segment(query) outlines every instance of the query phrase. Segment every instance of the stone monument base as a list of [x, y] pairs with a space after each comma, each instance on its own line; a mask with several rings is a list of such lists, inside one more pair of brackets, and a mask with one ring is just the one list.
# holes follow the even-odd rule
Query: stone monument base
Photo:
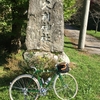
[[[35, 58], [35, 59], [38, 58], [47, 58], [51, 60], [54, 60], [56, 64], [60, 62], [65, 62], [69, 64], [70, 63], [70, 59], [69, 58], [64, 52], [60, 53], [54, 53], [41, 51], [28, 51], [24, 53], [24, 59], [30, 62], [31, 61]], [[35, 63], [35, 60], [34, 61]]]

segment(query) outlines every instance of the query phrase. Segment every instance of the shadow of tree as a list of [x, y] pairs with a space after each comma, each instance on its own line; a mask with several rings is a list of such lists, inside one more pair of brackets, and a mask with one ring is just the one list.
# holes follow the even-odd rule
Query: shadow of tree
[[5, 86], [11, 85], [10, 84], [11, 78], [9, 77], [0, 77], [0, 87]]
[[[1, 76], [0, 77], [0, 87], [5, 86], [6, 86], [10, 85], [10, 81], [11, 83], [13, 79], [19, 75], [31, 72], [33, 70], [30, 70], [30, 68], [27, 64], [22, 62], [21, 60], [17, 65], [18, 68], [20, 68], [20, 70], [15, 70], [17, 69], [14, 70], [10, 69], [12, 70], [8, 69], [10, 70], [6, 69], [3, 69], [7, 72], [5, 73]], [[13, 63], [13, 62], [12, 61], [12, 63]], [[2, 62], [2, 64], [3, 64], [3, 63]], [[4, 64], [5, 64], [5, 63], [4, 62]]]
[[6, 58], [10, 57], [9, 56], [9, 55], [5, 53], [7, 52], [2, 52], [2, 50], [0, 50], [0, 66], [2, 66], [2, 65], [7, 63]]
[[10, 46], [10, 37], [6, 35], [8, 34], [6, 34], [0, 33], [0, 66], [1, 66], [6, 63], [8, 62], [6, 62], [6, 58], [10, 57], [9, 56], [9, 53], [8, 53]]

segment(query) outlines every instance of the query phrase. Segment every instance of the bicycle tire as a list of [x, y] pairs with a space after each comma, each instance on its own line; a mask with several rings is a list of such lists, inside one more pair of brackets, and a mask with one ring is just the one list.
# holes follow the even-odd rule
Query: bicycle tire
[[61, 74], [63, 73], [59, 74], [61, 75], [61, 79], [60, 80], [59, 75], [57, 75], [54, 81], [53, 87], [54, 91], [58, 98], [60, 98], [62, 100], [69, 100], [75, 97], [78, 91], [78, 85], [76, 79], [75, 80], [74, 76], [70, 75], [72, 74], [66, 73]]
[[9, 90], [10, 99], [13, 100], [37, 100], [40, 87], [38, 80], [34, 77], [32, 77], [32, 76], [28, 74], [23, 74], [25, 75], [21, 75], [14, 79], [10, 85]]

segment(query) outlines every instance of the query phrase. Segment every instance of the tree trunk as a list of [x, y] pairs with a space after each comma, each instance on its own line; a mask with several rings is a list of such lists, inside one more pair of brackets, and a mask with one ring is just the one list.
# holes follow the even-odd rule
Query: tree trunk
[[12, 51], [16, 52], [21, 46], [21, 40], [20, 42], [21, 35], [21, 31], [22, 25], [23, 23], [17, 19], [20, 19], [20, 16], [15, 13], [17, 8], [15, 7], [13, 7], [12, 10], [12, 33], [11, 38], [10, 42], [11, 40], [11, 45], [10, 49], [11, 53]]
[[21, 33], [22, 27], [24, 23], [24, 22], [27, 18], [27, 14], [24, 14], [25, 12], [28, 8], [28, 2], [26, 2], [21, 5], [19, 5], [14, 2], [13, 1], [12, 12], [12, 33], [10, 41], [10, 46], [11, 44], [10, 48], [10, 52], [15, 51], [13, 52], [19, 51], [17, 50], [21, 48]]
[[98, 29], [99, 22], [99, 18], [97, 18], [96, 26], [95, 33], [97, 33]]

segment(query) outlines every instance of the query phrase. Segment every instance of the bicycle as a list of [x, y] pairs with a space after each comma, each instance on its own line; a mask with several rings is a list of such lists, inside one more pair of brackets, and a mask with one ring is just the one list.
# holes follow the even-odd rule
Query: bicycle
[[[13, 100], [37, 100], [39, 96], [44, 96], [46, 95], [48, 90], [50, 90], [50, 85], [53, 81], [53, 84], [52, 84], [54, 92], [59, 99], [62, 100], [69, 100], [75, 97], [78, 91], [78, 85], [76, 80], [69, 72], [68, 74], [69, 68], [68, 64], [64, 65], [64, 66], [66, 67], [62, 67], [63, 65], [61, 64], [57, 64], [55, 65], [56, 67], [52, 70], [39, 70], [35, 67], [31, 67], [33, 70], [33, 74], [31, 75], [32, 74], [27, 74], [21, 75], [15, 78], [10, 85], [9, 91], [10, 99]], [[45, 81], [39, 74], [42, 73], [50, 73], [53, 72], [54, 74]]]

